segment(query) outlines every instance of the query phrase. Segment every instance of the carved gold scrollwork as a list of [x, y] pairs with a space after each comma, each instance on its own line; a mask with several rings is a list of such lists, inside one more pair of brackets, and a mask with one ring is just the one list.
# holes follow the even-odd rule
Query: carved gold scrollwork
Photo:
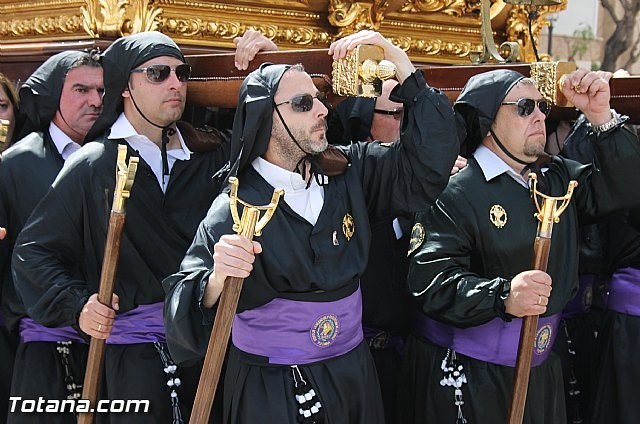
[[436, 12], [440, 12], [452, 16], [461, 16], [469, 12], [467, 1], [463, 0], [411, 0], [401, 7], [400, 12], [427, 12], [431, 13]]
[[330, 0], [328, 20], [330, 24], [339, 28], [337, 38], [365, 29], [369, 29], [378, 30], [384, 17], [384, 13], [388, 5], [387, 0], [354, 1], [350, 0]]
[[78, 16], [66, 16], [62, 16], [41, 18], [43, 17], [37, 17], [30, 19], [13, 19], [9, 21], [0, 22], [0, 37], [25, 37], [45, 35], [60, 35], [80, 33], [82, 28], [82, 19]]

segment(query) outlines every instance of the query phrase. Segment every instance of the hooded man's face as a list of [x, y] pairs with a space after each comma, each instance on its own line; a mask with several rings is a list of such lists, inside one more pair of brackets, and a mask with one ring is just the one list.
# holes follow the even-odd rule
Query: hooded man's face
[[[518, 114], [516, 105], [502, 105], [498, 111], [493, 126], [494, 132], [507, 149], [519, 159], [529, 162], [535, 161], [538, 156], [544, 152], [546, 141], [545, 119], [546, 115], [536, 106], [531, 114], [523, 117]], [[514, 102], [524, 98], [542, 101], [543, 97], [534, 85], [526, 85], [519, 82], [506, 96], [503, 102]], [[496, 146], [492, 150], [500, 154], [500, 149]]]
[[125, 114], [136, 129], [144, 128], [147, 124], [133, 104], [133, 100], [149, 121], [161, 126], [165, 126], [179, 120], [183, 113], [186, 100], [187, 82], [179, 80], [175, 72], [176, 67], [183, 64], [182, 60], [169, 56], [160, 56], [147, 61], [139, 65], [136, 69], [146, 68], [153, 65], [168, 65], [171, 69], [167, 79], [160, 82], [150, 82], [144, 72], [130, 73], [129, 88], [123, 92]]
[[[278, 108], [285, 122], [303, 150], [311, 154], [319, 153], [325, 150], [328, 145], [326, 134], [327, 125], [326, 120], [328, 110], [320, 100], [314, 98], [311, 110], [303, 112], [295, 111], [290, 103], [281, 104]], [[276, 104], [287, 102], [298, 96], [307, 94], [315, 97], [318, 91], [310, 76], [304, 72], [289, 70], [281, 78], [274, 100]], [[276, 142], [280, 150], [280, 154], [284, 154], [296, 162], [305, 155], [294, 143], [274, 110], [273, 117], [273, 124], [270, 144]]]
[[74, 141], [82, 143], [86, 135], [97, 119], [102, 109], [102, 97], [104, 92], [103, 71], [101, 67], [85, 66], [70, 69], [66, 76], [60, 98], [59, 107], [52, 121], [57, 126]]

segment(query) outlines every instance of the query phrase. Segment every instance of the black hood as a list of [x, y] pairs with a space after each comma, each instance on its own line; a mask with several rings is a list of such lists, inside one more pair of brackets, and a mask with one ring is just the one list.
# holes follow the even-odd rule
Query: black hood
[[123, 109], [123, 100], [121, 94], [127, 86], [131, 71], [143, 63], [156, 57], [165, 56], [175, 57], [185, 63], [185, 58], [177, 45], [171, 38], [157, 31], [149, 31], [120, 38], [112, 43], [102, 55], [101, 59], [104, 72], [104, 83], [105, 93], [103, 103], [103, 112], [93, 126], [86, 137], [87, 141], [93, 140], [100, 135], [113, 124]]
[[230, 176], [234, 176], [248, 166], [252, 161], [266, 152], [271, 135], [272, 120], [274, 105], [274, 98], [280, 81], [285, 71], [289, 69], [291, 65], [264, 63], [259, 68], [248, 75], [243, 82], [239, 92], [238, 106], [236, 110], [232, 131], [230, 162], [222, 171], [230, 170]]
[[20, 111], [25, 121], [20, 134], [16, 140], [20, 139], [34, 131], [46, 131], [50, 123], [58, 110], [63, 87], [66, 75], [71, 67], [81, 58], [90, 54], [80, 51], [64, 51], [49, 58], [38, 68], [34, 72], [21, 87], [19, 92], [20, 102]]
[[461, 145], [461, 154], [467, 157], [475, 151], [489, 131], [491, 126], [504, 99], [509, 92], [524, 76], [516, 71], [501, 69], [478, 74], [470, 78], [464, 87], [454, 105], [458, 133]]

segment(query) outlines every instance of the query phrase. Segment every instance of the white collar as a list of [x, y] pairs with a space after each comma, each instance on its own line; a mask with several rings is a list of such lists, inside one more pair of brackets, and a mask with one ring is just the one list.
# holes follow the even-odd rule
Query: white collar
[[52, 122], [50, 122], [49, 129], [49, 133], [56, 148], [63, 158], [66, 159], [64, 152], [69, 146], [73, 146], [70, 148], [74, 151], [80, 149], [81, 145], [73, 140], [56, 125]]
[[484, 175], [487, 182], [505, 173], [506, 173], [517, 182], [528, 189], [528, 181], [524, 179], [521, 175], [516, 172], [502, 159], [486, 146], [481, 144], [474, 152], [473, 155], [478, 163]]

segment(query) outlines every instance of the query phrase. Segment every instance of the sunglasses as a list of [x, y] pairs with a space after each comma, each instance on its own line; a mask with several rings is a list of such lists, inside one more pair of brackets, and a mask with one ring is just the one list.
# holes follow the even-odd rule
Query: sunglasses
[[188, 82], [191, 72], [191, 66], [188, 64], [181, 64], [172, 69], [169, 65], [155, 64], [147, 67], [134, 69], [129, 72], [134, 73], [145, 73], [147, 80], [151, 83], [161, 83], [169, 78], [171, 71], [174, 71], [176, 76], [179, 81], [184, 82]]
[[314, 99], [318, 98], [317, 99], [324, 103], [326, 97], [325, 93], [321, 92], [317, 92], [315, 96], [310, 94], [298, 95], [287, 101], [275, 104], [276, 107], [280, 106], [284, 104], [290, 104], [294, 112], [306, 112], [310, 111], [313, 107]]
[[403, 115], [404, 110], [402, 108], [398, 109], [393, 109], [389, 110], [379, 109], [375, 108], [374, 111], [375, 113], [392, 116], [397, 120], [401, 119]]
[[549, 102], [545, 99], [535, 100], [527, 98], [522, 98], [518, 100], [513, 102], [502, 102], [501, 105], [516, 105], [518, 115], [522, 117], [528, 116], [534, 112], [536, 105], [541, 112], [546, 116], [548, 116], [551, 110], [551, 106]]

